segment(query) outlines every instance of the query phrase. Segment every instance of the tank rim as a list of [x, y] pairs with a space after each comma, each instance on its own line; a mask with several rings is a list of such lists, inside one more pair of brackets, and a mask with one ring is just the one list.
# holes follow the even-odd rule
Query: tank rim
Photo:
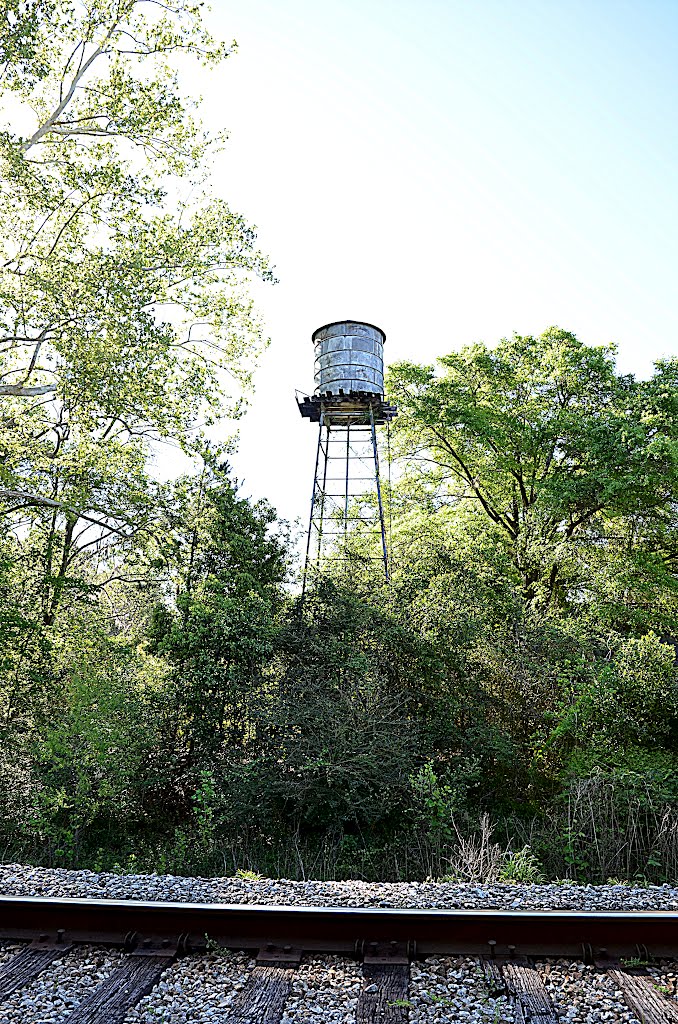
[[364, 321], [358, 321], [349, 319], [338, 321], [334, 321], [324, 324], [313, 331], [312, 336], [312, 340], [315, 344], [315, 336], [321, 331], [333, 326], [341, 324], [357, 324], [371, 328], [379, 332], [382, 336], [382, 343], [385, 343], [386, 339], [386, 335], [383, 329], [374, 324]]

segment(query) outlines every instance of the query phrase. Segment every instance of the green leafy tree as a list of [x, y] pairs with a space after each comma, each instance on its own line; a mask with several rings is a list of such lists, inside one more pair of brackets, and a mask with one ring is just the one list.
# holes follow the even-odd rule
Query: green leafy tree
[[414, 715], [413, 676], [419, 668], [437, 669], [427, 658], [427, 648], [382, 610], [363, 601], [348, 589], [322, 579], [286, 619], [277, 642], [270, 699], [262, 708], [263, 762], [272, 768], [267, 791], [289, 831], [304, 831], [322, 835], [326, 831], [373, 831], [401, 808], [416, 761], [420, 725]]
[[4, 0], [2, 8], [2, 20], [0, 24], [0, 83], [4, 86], [16, 86], [21, 80], [25, 87], [29, 82], [34, 83], [48, 75], [48, 64], [43, 55], [38, 52], [40, 48], [40, 25], [53, 15], [56, 5], [53, 0]]
[[653, 750], [663, 748], [675, 752], [678, 736], [678, 673], [676, 669], [674, 647], [661, 643], [656, 636], [650, 634], [638, 639], [630, 639], [619, 642], [608, 652], [607, 658], [599, 660], [586, 682], [581, 685], [553, 734], [552, 741], [565, 742], [570, 749], [612, 753], [613, 757], [625, 748]]
[[225, 60], [235, 48], [213, 40], [202, 22], [202, 5], [179, 0], [162, 5], [148, 0], [95, 0], [58, 5], [46, 0], [7, 0], [0, 23], [0, 77], [4, 101], [0, 151], [0, 517], [8, 603], [0, 622], [3, 644], [0, 703], [6, 727], [27, 730], [57, 684], [54, 671], [77, 605], [85, 615], [100, 601], [101, 616], [120, 600], [120, 587], [153, 587], [153, 569], [148, 556], [172, 490], [154, 481], [148, 464], [154, 441], [168, 441], [192, 456], [209, 448], [202, 429], [223, 415], [238, 416], [263, 339], [248, 290], [254, 276], [272, 280], [265, 258], [257, 251], [253, 229], [209, 190], [210, 160], [223, 141], [203, 130], [196, 103], [182, 88], [179, 72], [189, 61], [210, 68]]
[[200, 770], [212, 768], [222, 754], [246, 747], [252, 731], [251, 718], [254, 693], [262, 686], [267, 664], [271, 657], [277, 628], [276, 617], [283, 601], [282, 584], [287, 573], [285, 535], [276, 531], [273, 509], [264, 502], [253, 504], [239, 497], [224, 468], [204, 471], [200, 477], [178, 480], [164, 548], [169, 578], [174, 583], [174, 595], [155, 607], [150, 625], [151, 649], [170, 663], [174, 690], [168, 705], [175, 743], [179, 749], [186, 778], [192, 783]]
[[675, 515], [678, 463], [678, 362], [658, 362], [655, 374], [648, 382], [616, 373], [613, 348], [586, 346], [569, 333], [553, 327], [537, 338], [514, 336], [491, 349], [480, 343], [440, 359], [441, 374], [431, 367], [402, 363], [391, 368], [388, 387], [401, 412], [393, 427], [397, 449], [409, 468], [411, 480], [442, 504], [470, 503], [492, 526], [497, 542], [506, 548], [521, 579], [524, 602], [543, 608], [583, 600], [582, 590], [601, 576], [591, 568], [599, 553], [623, 550], [625, 559], [650, 590], [669, 586], [675, 595], [676, 534]]
[[54, 621], [67, 579], [75, 573], [76, 565], [149, 531], [157, 498], [147, 474], [148, 443], [151, 438], [170, 438], [191, 453], [205, 446], [196, 422], [209, 423], [226, 411], [236, 415], [263, 338], [247, 290], [251, 276], [271, 277], [250, 227], [221, 200], [211, 198], [206, 182], [210, 154], [221, 142], [205, 133], [195, 115], [196, 103], [184, 95], [177, 73], [178, 59], [188, 56], [209, 67], [226, 58], [232, 49], [214, 41], [201, 23], [201, 6], [183, 0], [160, 5], [147, 0], [95, 0], [66, 6], [47, 3], [10, 4], [0, 44], [6, 92], [14, 126], [0, 133], [0, 513], [20, 547], [26, 535], [44, 569], [37, 601], [46, 625]]
[[43, 709], [38, 727], [24, 746], [14, 746], [26, 759], [25, 784], [7, 795], [6, 806], [14, 823], [14, 833], [8, 840], [40, 851], [48, 862], [77, 865], [84, 857], [112, 863], [121, 852], [155, 834], [167, 828], [168, 790], [163, 791], [164, 776], [156, 771], [161, 761], [164, 666], [157, 660], [141, 657], [129, 635], [111, 639], [92, 622], [85, 640], [73, 630], [58, 676], [59, 702]]

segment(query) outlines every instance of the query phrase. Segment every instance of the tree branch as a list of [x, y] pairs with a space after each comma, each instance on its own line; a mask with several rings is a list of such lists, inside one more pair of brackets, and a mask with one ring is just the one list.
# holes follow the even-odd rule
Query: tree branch
[[0, 395], [27, 397], [55, 393], [57, 389], [55, 385], [51, 384], [49, 385], [32, 386], [16, 385], [0, 385]]
[[94, 62], [105, 50], [106, 45], [110, 40], [117, 26], [117, 21], [109, 30], [103, 42], [98, 46], [87, 60], [79, 66], [65, 95], [48, 119], [39, 127], [33, 135], [20, 146], [21, 152], [26, 152], [39, 142], [50, 130], [72, 99], [79, 82]]
[[119, 528], [90, 516], [56, 500], [22, 491], [6, 489], [0, 489], [0, 499], [10, 498], [22, 500], [26, 505], [43, 506], [64, 512], [86, 520], [106, 530], [117, 533], [123, 537], [127, 537], [126, 533]]

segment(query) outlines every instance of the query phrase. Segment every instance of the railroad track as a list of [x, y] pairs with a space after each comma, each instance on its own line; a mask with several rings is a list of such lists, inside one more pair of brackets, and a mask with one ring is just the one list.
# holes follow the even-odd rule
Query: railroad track
[[[240, 962], [246, 980], [224, 999], [217, 999], [210, 1019], [219, 1024], [278, 1024], [290, 1018], [288, 1005], [298, 977], [321, 957], [352, 963], [357, 993], [348, 1017], [327, 1017], [363, 1024], [406, 1024], [415, 1008], [410, 999], [412, 976], [428, 964], [466, 963], [474, 985], [495, 1008], [495, 1020], [513, 1020], [517, 1024], [554, 1024], [567, 1013], [553, 999], [543, 965], [550, 958], [581, 962], [620, 993], [632, 1016], [642, 1024], [678, 1024], [678, 1006], [672, 986], [657, 982], [662, 963], [678, 959], [678, 913], [658, 911], [619, 912], [455, 910], [260, 906], [47, 898], [0, 896], [0, 943], [17, 947], [0, 965], [0, 1021], [5, 1006], [70, 955], [95, 947], [111, 951], [113, 965], [82, 994], [77, 1006], [54, 1018], [66, 1024], [121, 1024], [134, 1018], [135, 1008], [186, 957], [198, 964], [224, 950], [246, 951]], [[436, 1021], [459, 1020], [453, 1005], [447, 1012], [440, 998]], [[311, 1019], [325, 1020], [320, 1009]]]

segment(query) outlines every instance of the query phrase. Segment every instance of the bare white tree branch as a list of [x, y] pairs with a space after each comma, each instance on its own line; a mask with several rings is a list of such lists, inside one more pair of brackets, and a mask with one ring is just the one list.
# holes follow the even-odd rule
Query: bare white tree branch
[[29, 397], [56, 392], [56, 385], [52, 384], [33, 386], [17, 385], [0, 385], [0, 395], [16, 396], [23, 397]]

